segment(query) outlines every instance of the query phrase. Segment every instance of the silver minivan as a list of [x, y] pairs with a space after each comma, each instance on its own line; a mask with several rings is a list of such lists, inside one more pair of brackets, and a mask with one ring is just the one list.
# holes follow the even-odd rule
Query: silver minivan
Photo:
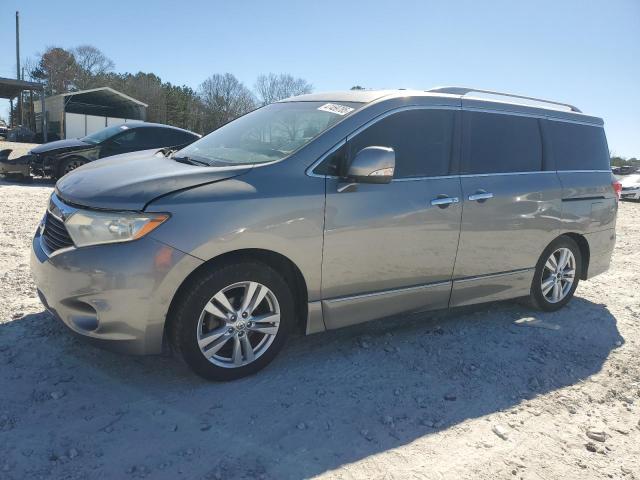
[[288, 334], [297, 327], [310, 334], [389, 316], [527, 296], [533, 307], [548, 311], [559, 309], [571, 299], [579, 283], [607, 270], [615, 241], [617, 202], [602, 119], [586, 115], [572, 105], [458, 87], [445, 87], [425, 91], [356, 91], [303, 95], [262, 107], [218, 129], [184, 149], [137, 152], [90, 163], [60, 179], [33, 242], [31, 267], [43, 304], [74, 332], [130, 354], [160, 353], [167, 341], [199, 376], [223, 381], [249, 375], [267, 365], [283, 346]]

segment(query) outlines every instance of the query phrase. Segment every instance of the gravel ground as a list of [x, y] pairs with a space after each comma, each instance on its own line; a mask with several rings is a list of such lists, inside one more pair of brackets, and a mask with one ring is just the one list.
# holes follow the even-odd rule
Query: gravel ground
[[640, 204], [624, 203], [620, 205], [617, 246], [611, 271], [580, 285], [575, 299], [562, 311], [548, 315], [532, 311], [515, 302], [489, 304], [453, 312], [397, 318], [313, 336], [294, 338], [271, 366], [256, 376], [225, 384], [206, 383], [188, 372], [179, 362], [167, 357], [125, 357], [100, 350], [73, 336], [41, 308], [30, 277], [28, 263], [31, 236], [45, 208], [52, 184], [14, 185], [0, 181], [0, 479], [49, 478], [135, 478], [280, 479], [313, 477], [346, 479], [395, 478], [520, 478], [524, 479], [589, 478], [640, 478], [640, 327]]

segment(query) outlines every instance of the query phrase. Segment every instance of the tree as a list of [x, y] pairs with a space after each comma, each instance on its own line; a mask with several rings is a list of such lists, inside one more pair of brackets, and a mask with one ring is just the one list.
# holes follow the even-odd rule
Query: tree
[[256, 105], [254, 97], [250, 90], [233, 75], [229, 73], [223, 74], [214, 74], [203, 82], [199, 88], [199, 96], [203, 104], [205, 116], [204, 129], [207, 132], [211, 131], [254, 109]]
[[85, 89], [94, 87], [95, 78], [113, 70], [114, 66], [114, 62], [95, 47], [88, 45], [82, 45], [70, 50], [75, 58], [78, 69], [76, 81], [76, 84], [79, 89]]
[[355, 85], [350, 88], [350, 90], [365, 90], [365, 88], [359, 85]]
[[626, 166], [631, 166], [640, 167], [640, 160], [634, 157], [630, 158], [626, 158], [615, 155], [612, 151], [611, 158], [611, 166], [617, 166], [615, 167]]
[[312, 92], [313, 86], [305, 80], [301, 78], [294, 78], [292, 75], [283, 73], [279, 74], [270, 73], [267, 75], [260, 75], [257, 79], [254, 88], [262, 105], [266, 105], [293, 96], [300, 95]]
[[119, 74], [110, 72], [93, 77], [92, 87], [110, 87], [147, 104], [147, 120], [151, 122], [165, 123], [166, 119], [166, 97], [162, 81], [158, 76], [152, 73], [138, 72], [136, 75], [129, 73]]
[[56, 47], [48, 47], [46, 51], [42, 54], [35, 64], [35, 68], [30, 72], [30, 77], [45, 82], [45, 92], [50, 95], [65, 93], [76, 88], [76, 83], [78, 70], [78, 66], [74, 54], [62, 48]]
[[166, 96], [166, 123], [193, 131], [198, 132], [203, 131], [203, 116], [204, 110], [201, 100], [191, 88], [186, 86], [177, 86], [167, 83], [163, 85]]
[[31, 79], [44, 82], [46, 95], [69, 92], [73, 90], [106, 87], [110, 87], [147, 104], [147, 121], [165, 123], [198, 132], [204, 132], [207, 115], [200, 98], [191, 88], [184, 86], [175, 86], [169, 83], [163, 83], [159, 77], [152, 73], [139, 72], [135, 74], [113, 72], [114, 62], [92, 45], [82, 45], [69, 50], [55, 47], [50, 48], [35, 58], [28, 58], [25, 63], [25, 67]]

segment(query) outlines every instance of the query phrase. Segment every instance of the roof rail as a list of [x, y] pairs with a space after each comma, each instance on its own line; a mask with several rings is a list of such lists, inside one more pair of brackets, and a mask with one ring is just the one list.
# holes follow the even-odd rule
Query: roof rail
[[464, 96], [472, 92], [482, 93], [501, 96], [530, 100], [550, 104], [557, 105], [569, 108], [573, 112], [582, 113], [582, 111], [576, 107], [570, 104], [553, 101], [537, 98], [502, 92], [481, 89], [462, 87], [444, 86], [446, 87], [438, 87], [427, 90], [428, 92], [452, 94]]

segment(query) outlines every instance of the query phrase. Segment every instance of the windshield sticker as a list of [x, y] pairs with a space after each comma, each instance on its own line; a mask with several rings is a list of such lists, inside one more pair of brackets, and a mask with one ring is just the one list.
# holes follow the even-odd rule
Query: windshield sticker
[[342, 105], [330, 103], [328, 103], [318, 107], [318, 110], [332, 113], [343, 116], [353, 111], [355, 109], [350, 107]]

